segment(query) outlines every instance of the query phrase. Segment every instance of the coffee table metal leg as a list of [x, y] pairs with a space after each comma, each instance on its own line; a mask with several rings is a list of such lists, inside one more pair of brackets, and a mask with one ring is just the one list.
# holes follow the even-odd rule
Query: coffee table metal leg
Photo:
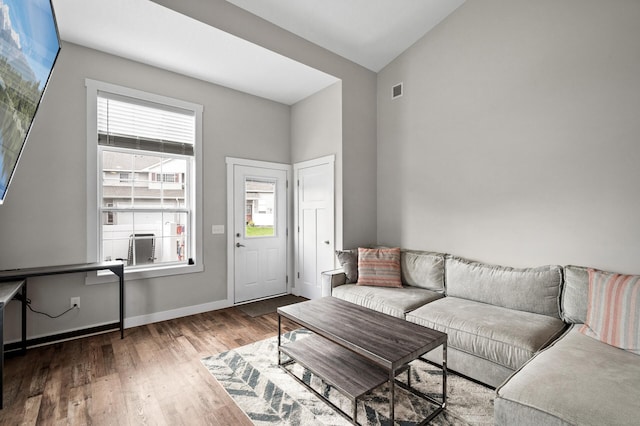
[[395, 420], [395, 369], [392, 368], [390, 371], [389, 383], [390, 385], [390, 424], [393, 425]]
[[443, 410], [446, 406], [447, 394], [447, 340], [443, 344], [442, 355], [443, 353], [442, 365], [443, 377], [442, 381], [443, 385], [443, 389], [442, 396], [443, 394], [442, 406]]
[[282, 316], [278, 315], [278, 364], [280, 367], [281, 363], [281, 354], [280, 350], [281, 342], [281, 317]]
[[357, 399], [356, 397], [353, 401], [353, 408], [352, 423], [355, 425], [359, 424], [357, 422]]

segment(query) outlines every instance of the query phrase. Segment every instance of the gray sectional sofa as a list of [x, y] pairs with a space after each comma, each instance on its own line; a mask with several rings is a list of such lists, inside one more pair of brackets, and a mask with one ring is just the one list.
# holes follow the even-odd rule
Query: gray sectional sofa
[[[401, 250], [401, 270], [402, 288], [357, 286], [353, 268], [353, 256], [339, 257], [344, 268], [323, 273], [323, 284], [331, 287], [333, 296], [391, 315], [448, 333], [448, 368], [496, 389], [495, 422], [500, 425], [594, 425], [640, 424], [640, 356], [615, 348], [578, 332], [577, 327], [584, 322], [587, 307], [588, 275], [586, 268], [554, 265], [534, 268], [514, 268], [485, 264], [441, 253]], [[432, 361], [440, 362], [435, 354]]]

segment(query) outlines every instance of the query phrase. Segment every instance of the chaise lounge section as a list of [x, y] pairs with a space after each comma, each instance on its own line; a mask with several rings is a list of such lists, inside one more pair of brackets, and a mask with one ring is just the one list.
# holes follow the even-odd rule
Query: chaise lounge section
[[[589, 274], [587, 268], [568, 265], [565, 269], [565, 281], [561, 299], [562, 317], [571, 327], [563, 336], [533, 358], [497, 389], [494, 418], [497, 425], [637, 425], [640, 420], [640, 355], [615, 347], [579, 331], [588, 320], [589, 292]], [[640, 308], [637, 304], [637, 289], [636, 285], [636, 300], [626, 300], [632, 308], [628, 313], [636, 316], [634, 322], [636, 340]]]

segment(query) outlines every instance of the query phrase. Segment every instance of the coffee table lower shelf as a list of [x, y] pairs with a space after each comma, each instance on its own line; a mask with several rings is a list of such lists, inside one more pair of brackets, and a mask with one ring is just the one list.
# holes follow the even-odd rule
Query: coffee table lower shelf
[[[390, 381], [389, 372], [381, 367], [371, 362], [351, 351], [318, 335], [311, 335], [305, 338], [279, 346], [278, 360], [279, 366], [297, 381], [308, 389], [339, 413], [354, 424], [357, 424], [357, 404], [360, 398], [386, 382]], [[347, 397], [352, 402], [352, 412], [351, 416], [330, 401], [294, 374], [287, 366], [294, 363], [298, 363], [332, 387]], [[412, 388], [401, 382], [394, 380], [396, 384], [422, 398], [434, 403], [439, 407], [421, 424], [425, 424], [439, 414], [444, 409], [444, 404]], [[396, 375], [410, 370], [410, 366], [406, 365], [396, 371]], [[283, 362], [280, 355], [285, 354], [289, 359]]]

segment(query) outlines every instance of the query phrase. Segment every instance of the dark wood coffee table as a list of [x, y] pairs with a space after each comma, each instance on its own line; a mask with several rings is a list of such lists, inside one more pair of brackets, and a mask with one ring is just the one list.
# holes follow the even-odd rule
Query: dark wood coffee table
[[[357, 402], [364, 395], [385, 382], [389, 383], [389, 405], [391, 425], [395, 419], [395, 385], [399, 386], [437, 405], [436, 409], [421, 424], [426, 424], [441, 412], [446, 406], [446, 385], [447, 371], [446, 364], [447, 334], [353, 304], [333, 297], [326, 297], [278, 308], [278, 364], [293, 377], [344, 416], [357, 425]], [[407, 364], [439, 346], [443, 347], [442, 371], [442, 402], [410, 387], [410, 381], [406, 384], [396, 380], [397, 375], [409, 368]], [[306, 384], [286, 367], [294, 362], [301, 365], [349, 398], [353, 405], [353, 412], [350, 416]], [[282, 345], [281, 322], [282, 316], [312, 331], [314, 335]], [[290, 358], [283, 362], [282, 354]]]

